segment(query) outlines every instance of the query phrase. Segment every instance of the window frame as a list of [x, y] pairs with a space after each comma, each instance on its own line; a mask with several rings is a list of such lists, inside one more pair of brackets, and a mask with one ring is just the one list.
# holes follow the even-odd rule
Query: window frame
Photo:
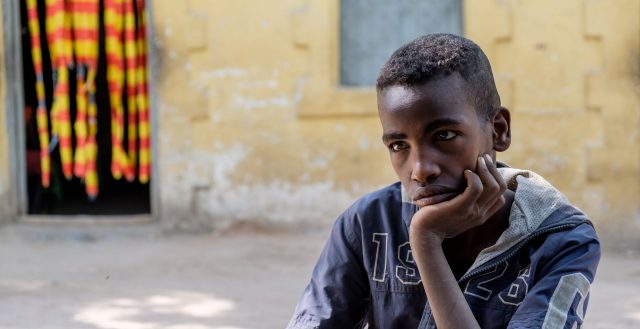
[[[309, 0], [302, 10], [294, 11], [292, 22], [292, 31], [303, 31], [294, 33], [294, 44], [301, 48], [308, 50], [309, 62], [309, 68], [305, 75], [299, 80], [299, 89], [298, 116], [302, 118], [327, 117], [346, 117], [373, 116], [377, 115], [376, 91], [375, 86], [367, 87], [349, 87], [341, 86], [339, 77], [340, 71], [340, 0]], [[314, 28], [318, 28], [315, 34], [313, 32]]]

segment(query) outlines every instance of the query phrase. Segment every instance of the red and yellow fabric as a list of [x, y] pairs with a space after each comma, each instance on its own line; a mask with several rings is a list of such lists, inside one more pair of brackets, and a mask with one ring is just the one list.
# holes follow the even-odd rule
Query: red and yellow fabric
[[123, 176], [129, 178], [134, 176], [133, 169], [129, 164], [129, 160], [123, 146], [124, 124], [124, 110], [122, 101], [124, 80], [124, 63], [122, 47], [123, 43], [123, 26], [124, 0], [105, 0], [105, 9], [104, 18], [106, 35], [105, 48], [107, 59], [107, 77], [111, 110], [112, 157], [111, 167], [111, 171], [114, 178], [119, 179]]
[[95, 70], [97, 67], [99, 48], [99, 19], [100, 11], [99, 0], [66, 0], [70, 3], [71, 17], [72, 17], [73, 47], [76, 63], [86, 65]]
[[69, 75], [68, 68], [72, 63], [72, 57], [71, 20], [67, 12], [66, 2], [63, 0], [46, 0], [46, 23], [47, 37], [51, 58], [52, 65], [54, 72], [54, 97], [51, 112], [51, 120], [52, 136], [59, 139], [59, 145], [62, 169], [64, 175], [67, 179], [71, 179], [73, 174], [72, 143], [69, 102]]
[[52, 131], [52, 136], [58, 139], [62, 169], [65, 178], [71, 179], [73, 174], [72, 152], [71, 119], [69, 105], [70, 101], [69, 96], [69, 70], [65, 67], [56, 70], [57, 78], [55, 85], [54, 97], [51, 111]]
[[[133, 0], [126, 0], [124, 6], [124, 48], [126, 71], [127, 99], [127, 110], [128, 118], [127, 122], [128, 134], [128, 145], [129, 165], [134, 169], [136, 164], [137, 150], [137, 104], [136, 100], [137, 92], [136, 86], [137, 81], [138, 55], [136, 21], [136, 15]], [[135, 178], [135, 170], [132, 170], [131, 176], [126, 179], [132, 182]]]
[[87, 139], [87, 94], [85, 80], [85, 68], [81, 65], [77, 65], [76, 68], [77, 72], [76, 79], [77, 86], [76, 103], [76, 116], [74, 124], [74, 128], [76, 140], [76, 146], [74, 154], [74, 175], [79, 178], [84, 179], [86, 172], [86, 166], [87, 156], [85, 150]]
[[85, 189], [90, 199], [91, 198], [96, 198], [99, 192], [99, 183], [97, 169], [97, 143], [96, 139], [98, 127], [97, 122], [97, 106], [95, 98], [96, 91], [95, 84], [95, 76], [97, 71], [94, 69], [89, 69], [87, 76], [87, 82], [86, 86], [89, 99], [87, 112], [88, 112], [87, 128], [88, 132], [85, 148], [85, 155], [87, 159], [86, 163], [85, 182]]
[[137, 0], [136, 6], [138, 17], [137, 38], [138, 60], [136, 93], [137, 91], [138, 117], [139, 160], [138, 166], [139, 182], [144, 183], [149, 182], [150, 176], [151, 159], [150, 138], [149, 108], [147, 74], [146, 31], [146, 13], [144, 0]]
[[27, 0], [28, 24], [31, 40], [31, 52], [36, 78], [36, 93], [38, 104], [36, 114], [40, 151], [40, 160], [41, 182], [44, 187], [49, 187], [50, 183], [50, 167], [49, 144], [49, 123], [48, 114], [46, 106], [45, 90], [42, 65], [42, 51], [40, 41], [40, 28], [38, 16], [38, 11], [37, 0]]
[[76, 62], [77, 76], [77, 90], [76, 101], [77, 107], [75, 125], [76, 145], [74, 163], [74, 175], [84, 180], [86, 192], [90, 199], [97, 198], [99, 190], [96, 168], [97, 154], [96, 138], [97, 130], [97, 110], [95, 100], [95, 75], [97, 70], [99, 46], [99, 0], [69, 0], [72, 19], [73, 43]]
[[[63, 173], [68, 180], [74, 175], [85, 182], [87, 194], [93, 199], [98, 195], [98, 177], [96, 169], [97, 147], [96, 140], [98, 125], [95, 78], [97, 71], [99, 48], [99, 32], [100, 0], [46, 0], [46, 35], [50, 53], [54, 79], [53, 105], [49, 114], [47, 113], [43, 75], [37, 0], [26, 0], [29, 14], [29, 26], [32, 42], [32, 55], [37, 78], [36, 89], [38, 100], [37, 120], [41, 153], [42, 184], [48, 187], [50, 183], [50, 140], [58, 140]], [[135, 179], [137, 166], [140, 183], [149, 182], [151, 161], [146, 49], [146, 20], [144, 0], [104, 0], [105, 47], [111, 119], [111, 133], [112, 147], [111, 172], [114, 178], [119, 179], [124, 176], [129, 182]], [[75, 65], [76, 71], [77, 92], [75, 122], [71, 125], [69, 70]], [[72, 148], [72, 127], [75, 134], [75, 154]], [[123, 147], [125, 132], [127, 136], [127, 148]], [[122, 100], [126, 90], [126, 108]]]

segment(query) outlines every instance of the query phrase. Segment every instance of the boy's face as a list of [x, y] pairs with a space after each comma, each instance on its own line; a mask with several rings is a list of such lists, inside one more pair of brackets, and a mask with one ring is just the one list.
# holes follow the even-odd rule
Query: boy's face
[[[378, 93], [378, 110], [383, 129], [383, 142], [389, 149], [392, 166], [412, 200], [416, 201], [420, 199], [423, 206], [449, 200], [461, 193], [467, 185], [462, 171], [469, 169], [475, 172], [479, 155], [488, 154], [495, 160], [494, 143], [496, 136], [493, 120], [487, 120], [478, 114], [466, 96], [465, 81], [458, 73], [452, 74], [414, 87], [391, 86]], [[507, 119], [507, 134], [509, 124]]]

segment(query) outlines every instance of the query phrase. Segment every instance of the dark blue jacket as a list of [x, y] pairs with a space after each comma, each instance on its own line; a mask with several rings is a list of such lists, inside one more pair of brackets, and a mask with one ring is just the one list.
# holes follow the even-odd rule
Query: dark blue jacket
[[[483, 250], [469, 270], [459, 281], [460, 287], [481, 328], [580, 328], [586, 310], [590, 285], [593, 281], [600, 255], [600, 245], [594, 228], [582, 212], [570, 204], [563, 195], [541, 177], [531, 172], [507, 168], [498, 168], [510, 188], [516, 192], [510, 215], [510, 225], [494, 245]], [[368, 328], [435, 328], [435, 324], [409, 244], [408, 227], [417, 208], [405, 199], [401, 184], [397, 183], [362, 197], [338, 218], [314, 269], [312, 277], [301, 298], [287, 328], [364, 328], [368, 323]]]

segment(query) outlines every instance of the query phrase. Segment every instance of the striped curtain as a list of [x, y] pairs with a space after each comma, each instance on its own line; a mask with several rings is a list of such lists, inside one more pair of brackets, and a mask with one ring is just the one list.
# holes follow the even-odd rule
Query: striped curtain
[[[150, 141], [146, 48], [146, 17], [144, 0], [104, 0], [102, 9], [98, 0], [26, 0], [31, 44], [31, 54], [36, 75], [35, 86], [38, 106], [36, 114], [40, 149], [42, 184], [45, 188], [50, 185], [51, 165], [51, 152], [59, 150], [62, 172], [66, 179], [79, 178], [84, 182], [89, 199], [96, 199], [100, 190], [97, 169], [98, 145], [96, 140], [98, 129], [98, 111], [109, 111], [111, 120], [111, 175], [115, 178], [148, 183], [150, 179]], [[99, 24], [101, 15], [103, 15], [105, 34], [106, 74], [110, 108], [101, 110], [96, 102], [96, 78], [100, 51]], [[51, 109], [47, 109], [42, 63], [41, 26], [38, 16], [39, 10], [45, 10], [44, 28], [52, 66], [53, 96]], [[75, 112], [70, 107], [70, 72], [75, 72]], [[39, 8], [39, 4], [45, 3], [44, 8]]]

